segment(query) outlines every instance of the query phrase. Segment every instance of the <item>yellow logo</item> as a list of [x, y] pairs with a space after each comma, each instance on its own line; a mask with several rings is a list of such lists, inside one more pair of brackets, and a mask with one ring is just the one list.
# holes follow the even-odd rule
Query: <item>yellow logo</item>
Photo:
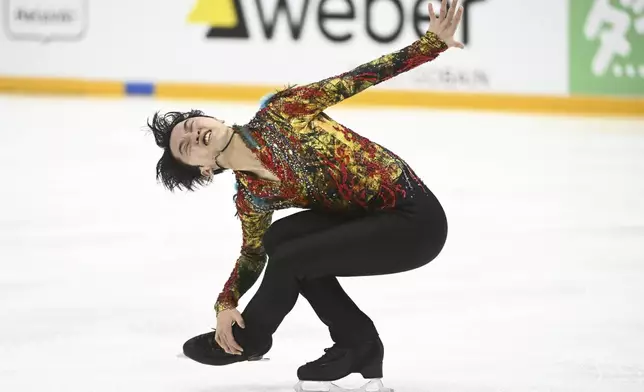
[[206, 24], [211, 27], [207, 35], [208, 38], [222, 37], [220, 38], [248, 38], [249, 36], [243, 11], [239, 0], [196, 0], [197, 2], [188, 17], [188, 22], [192, 24]]

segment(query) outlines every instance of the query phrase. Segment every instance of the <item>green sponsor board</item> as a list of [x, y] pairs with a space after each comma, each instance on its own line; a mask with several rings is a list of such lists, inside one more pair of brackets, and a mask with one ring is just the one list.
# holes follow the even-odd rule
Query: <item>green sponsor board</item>
[[644, 96], [644, 0], [570, 0], [570, 93], [575, 94], [589, 94], [635, 96]]

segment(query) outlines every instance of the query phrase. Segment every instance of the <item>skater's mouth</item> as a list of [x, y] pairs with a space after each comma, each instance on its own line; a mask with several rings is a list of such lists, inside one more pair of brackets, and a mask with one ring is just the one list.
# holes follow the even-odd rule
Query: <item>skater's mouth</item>
[[212, 131], [208, 130], [204, 135], [202, 141], [205, 146], [208, 146], [211, 138]]

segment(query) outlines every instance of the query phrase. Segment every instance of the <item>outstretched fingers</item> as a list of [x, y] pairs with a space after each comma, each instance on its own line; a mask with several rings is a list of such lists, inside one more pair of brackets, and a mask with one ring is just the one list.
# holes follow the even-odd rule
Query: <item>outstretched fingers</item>
[[430, 24], [432, 24], [436, 22], [437, 17], [434, 11], [432, 3], [430, 2], [428, 6], [429, 17], [430, 19]]
[[449, 34], [453, 35], [460, 24], [464, 11], [464, 10], [463, 6], [459, 6], [454, 18], [450, 25], [448, 29]]
[[461, 4], [461, 0], [453, 0], [451, 7], [448, 7], [447, 0], [442, 0], [440, 14], [436, 15], [433, 5], [430, 1], [428, 5], [430, 24], [428, 31], [434, 33], [450, 47], [464, 48], [463, 44], [454, 40], [454, 35], [462, 20], [464, 13], [464, 8]]
[[454, 1], [449, 9], [447, 16], [447, 21], [449, 27], [453, 22], [455, 11], [458, 7], [458, 0], [457, 0], [455, 1]]

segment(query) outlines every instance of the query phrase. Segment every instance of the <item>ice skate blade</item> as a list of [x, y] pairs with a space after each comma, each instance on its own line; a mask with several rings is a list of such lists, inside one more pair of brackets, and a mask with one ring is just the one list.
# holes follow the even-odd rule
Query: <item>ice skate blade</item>
[[246, 361], [248, 362], [261, 362], [268, 361], [271, 359], [266, 357], [260, 356], [261, 357], [251, 358]]
[[[269, 359], [271, 358], [263, 357], [259, 357], [255, 358], [252, 358], [244, 362], [263, 362], [271, 360]], [[186, 359], [190, 359], [185, 354], [181, 353], [179, 353], [178, 355], [177, 353], [177, 358]]]
[[[372, 379], [361, 387], [353, 389], [343, 388], [331, 382], [302, 381], [299, 381], [294, 387], [295, 392], [394, 392], [393, 389], [385, 387], [380, 379]], [[304, 388], [304, 382], [317, 384], [314, 389], [310, 389]]]

